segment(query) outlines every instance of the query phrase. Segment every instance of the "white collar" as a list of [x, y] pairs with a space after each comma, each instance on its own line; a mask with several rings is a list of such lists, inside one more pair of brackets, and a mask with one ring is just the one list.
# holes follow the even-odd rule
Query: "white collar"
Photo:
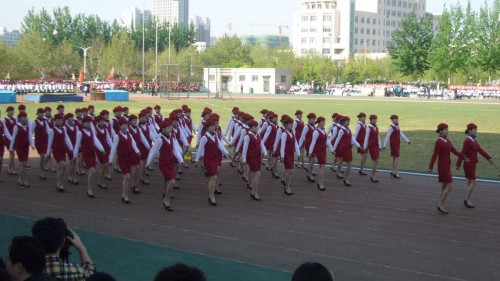
[[325, 135], [326, 134], [325, 130], [318, 127], [317, 129], [316, 127], [316, 130]]
[[372, 128], [377, 129], [375, 128], [379, 128], [371, 124], [369, 126]]
[[448, 140], [442, 137], [439, 137], [442, 141], [447, 142], [448, 142]]
[[467, 138], [468, 138], [474, 142], [476, 142], [476, 139], [470, 136], [467, 136]]

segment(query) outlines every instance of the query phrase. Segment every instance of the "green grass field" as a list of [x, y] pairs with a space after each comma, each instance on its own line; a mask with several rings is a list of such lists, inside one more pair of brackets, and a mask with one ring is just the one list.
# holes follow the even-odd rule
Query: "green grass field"
[[[242, 110], [251, 114], [256, 118], [262, 117], [259, 113], [262, 108], [266, 108], [280, 114], [294, 115], [295, 110], [300, 109], [306, 113], [313, 112], [320, 116], [326, 117], [329, 124], [333, 111], [352, 117], [351, 127], [353, 131], [357, 120], [355, 116], [361, 111], [379, 116], [379, 125], [382, 135], [382, 142], [390, 122], [389, 115], [394, 114], [400, 115], [400, 126], [412, 142], [412, 145], [402, 144], [401, 157], [401, 170], [410, 171], [426, 172], [437, 135], [434, 131], [438, 123], [443, 122], [448, 123], [450, 127], [450, 138], [456, 148], [460, 150], [465, 136], [464, 132], [467, 124], [473, 122], [479, 126], [479, 135], [478, 139], [483, 148], [496, 160], [500, 154], [498, 123], [496, 119], [500, 113], [500, 105], [496, 104], [443, 103], [435, 102], [431, 103], [404, 101], [364, 100], [322, 99], [289, 99], [285, 98], [278, 100], [269, 100], [263, 99], [257, 100], [196, 100], [164, 101], [160, 103], [164, 115], [186, 103], [193, 111], [192, 115], [196, 125], [200, 120], [200, 113], [205, 106], [210, 107], [221, 116], [221, 126], [225, 128], [233, 106], [237, 106]], [[95, 104], [97, 111], [104, 109], [111, 110], [115, 105], [129, 106], [131, 113], [138, 113], [141, 109], [155, 104], [146, 102], [107, 103], [101, 102]], [[478, 165], [478, 177], [496, 179], [500, 177], [499, 164], [490, 165], [483, 158]], [[390, 155], [388, 149], [381, 154], [380, 168], [390, 168]], [[36, 108], [43, 106], [50, 106], [54, 108], [58, 105], [53, 103], [51, 104], [27, 104], [29, 116], [33, 119]], [[74, 112], [75, 107], [83, 107], [90, 103], [65, 103], [66, 112]], [[356, 155], [353, 164], [358, 165], [360, 158]], [[455, 175], [462, 175], [462, 171], [458, 172], [454, 171]]]

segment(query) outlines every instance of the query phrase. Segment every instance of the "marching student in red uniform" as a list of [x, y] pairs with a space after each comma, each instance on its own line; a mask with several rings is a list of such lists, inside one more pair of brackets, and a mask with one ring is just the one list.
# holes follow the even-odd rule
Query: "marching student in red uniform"
[[261, 201], [260, 197], [258, 193], [259, 187], [260, 176], [262, 161], [262, 155], [266, 154], [267, 150], [258, 132], [258, 124], [255, 120], [251, 120], [248, 124], [250, 128], [250, 132], [245, 136], [244, 140], [242, 156], [242, 162], [249, 167], [249, 184], [246, 186], [251, 188], [251, 198], [256, 201]]
[[[5, 126], [4, 133], [4, 139], [6, 148], [9, 149], [12, 138], [13, 129], [17, 124], [17, 120], [14, 116], [13, 118], [14, 111], [14, 107], [10, 106], [6, 108], [7, 115], [3, 121]], [[14, 156], [15, 156], [13, 152], [9, 151], [9, 158], [8, 163], [7, 174], [12, 175], [17, 175], [17, 172], [15, 171], [14, 162]]]
[[[366, 114], [362, 112], [357, 115], [359, 121], [358, 122], [355, 129], [354, 137], [357, 141], [358, 143], [363, 144], [364, 144], [365, 138], [366, 137], [367, 125], [365, 124], [366, 120]], [[366, 163], [368, 154], [366, 150], [359, 148], [357, 150], [358, 154], [360, 154], [361, 158], [360, 165], [359, 174], [365, 176], [367, 175], [364, 170]]]
[[[184, 130], [182, 129], [180, 124], [178, 115], [176, 111], [171, 112], [171, 113], [169, 117], [172, 121], [172, 134], [177, 141], [179, 146], [181, 147], [181, 154], [184, 155], [185, 148], [188, 146], [187, 139], [184, 133]], [[183, 174], [182, 170], [181, 169], [182, 164], [180, 163], [176, 163], [176, 166], [177, 176], [176, 180], [180, 181], [180, 177], [179, 175]], [[178, 185], [174, 185], [174, 188], [177, 189], [180, 187]]]
[[197, 134], [198, 138], [197, 139], [197, 143], [196, 147], [198, 148], [201, 138], [205, 133], [206, 132], [206, 128], [205, 124], [210, 118], [212, 111], [210, 108], [206, 107], [205, 107], [201, 115], [202, 119], [199, 124], [197, 130]]
[[122, 110], [123, 110], [122, 115], [123, 118], [125, 118], [125, 120], [129, 121], [129, 108], [127, 107], [123, 107]]
[[377, 119], [378, 119], [377, 115], [370, 115], [369, 120], [370, 118], [370, 124], [367, 128], [365, 138], [363, 142], [363, 147], [364, 151], [368, 151], [372, 160], [372, 170], [370, 180], [375, 183], [379, 182], [377, 175], [377, 169], [378, 163], [380, 156], [380, 151], [382, 150], [382, 146], [378, 127], [377, 126]]
[[[210, 121], [214, 122], [215, 128], [215, 133], [221, 143], [222, 143], [223, 140], [228, 146], [230, 142], [222, 132], [222, 128], [220, 126], [220, 117], [219, 115], [214, 113], [211, 117]], [[223, 156], [221, 151], [217, 151], [217, 163], [219, 168], [218, 169], [217, 180], [214, 193], [218, 195], [222, 194], [220, 187], [222, 186], [221, 181], [221, 167]]]
[[63, 104], [59, 104], [56, 109], [57, 109], [57, 114], [62, 114], [64, 117], [64, 114], [65, 108]]
[[54, 120], [51, 113], [51, 108], [49, 107], [45, 107], [44, 110], [44, 117], [50, 126], [51, 129], [54, 125]]
[[[49, 127], [51, 130], [54, 126], [54, 120], [52, 115], [52, 111], [51, 107], [45, 107], [44, 110], [44, 117], [49, 126]], [[45, 161], [45, 168], [44, 166], [45, 171], [47, 171], [56, 172], [55, 165], [56, 167], [55, 163], [50, 154], [46, 154]], [[29, 166], [26, 167], [29, 168]]]
[[272, 112], [269, 116], [268, 125], [264, 135], [259, 134], [261, 137], [267, 151], [267, 165], [266, 169], [268, 170], [272, 170], [274, 165], [272, 156], [273, 150], [274, 141], [275, 141], [278, 128], [277, 119], [278, 121], [278, 115]]
[[[72, 144], [73, 149], [76, 145], [77, 134], [80, 129], [75, 123], [74, 115], [71, 113], [67, 113], [65, 116], [65, 129], [68, 136]], [[76, 185], [79, 184], [76, 175], [76, 159], [73, 154], [74, 153], [74, 149], [70, 150], [67, 150], [67, 154], [69, 161], [68, 182]]]
[[154, 145], [149, 153], [146, 164], [148, 167], [152, 165], [154, 159], [159, 153], [159, 169], [164, 177], [165, 187], [163, 206], [166, 211], [173, 211], [173, 210], [170, 204], [171, 196], [175, 182], [176, 175], [175, 166], [176, 159], [181, 164], [183, 160], [180, 149], [177, 144], [177, 141], [173, 138], [171, 133], [172, 129], [172, 121], [169, 119], [165, 119], [161, 125], [161, 132], [156, 140]]
[[391, 176], [395, 178], [400, 179], [399, 172], [399, 167], [400, 147], [401, 137], [407, 144], [411, 145], [410, 141], [401, 130], [399, 127], [399, 117], [396, 115], [392, 115], [390, 118], [392, 123], [389, 127], [386, 137], [384, 141], [384, 149], [386, 148], [388, 143], [390, 143], [391, 154], [392, 160], [392, 167]]
[[451, 152], [460, 158], [465, 159], [466, 162], [469, 162], [469, 159], [455, 149], [452, 144], [450, 140], [447, 138], [448, 134], [448, 125], [443, 123], [442, 123], [437, 126], [436, 134], [437, 133], [440, 135], [435, 144], [434, 152], [431, 159], [429, 166], [429, 173], [431, 173], [433, 169], [436, 160], [438, 160], [438, 167], [439, 181], [441, 184], [441, 188], [440, 199], [437, 207], [438, 211], [442, 214], [448, 214], [444, 206], [446, 200], [453, 187], [452, 184], [453, 181], [451, 171], [451, 161], [450, 152]]
[[37, 108], [37, 114], [38, 116], [31, 124], [30, 130], [34, 133], [35, 141], [35, 147], [40, 157], [40, 161], [39, 168], [40, 169], [39, 176], [40, 179], [45, 180], [46, 178], [44, 174], [45, 172], [46, 157], [49, 156], [48, 152], [52, 144], [53, 138], [53, 131], [47, 121], [44, 117], [44, 113], [45, 113], [43, 108]]
[[[231, 168], [232, 167], [236, 167], [235, 162], [238, 162], [239, 156], [238, 146], [237, 146], [240, 141], [241, 133], [244, 132], [246, 133], [246, 128], [248, 128], [247, 124], [246, 124], [249, 120], [249, 115], [241, 111], [239, 112], [238, 113], [239, 117], [236, 121], [235, 127], [235, 131], [232, 137], [230, 142], [229, 147], [234, 147], [233, 152], [233, 157], [230, 163]], [[243, 172], [241, 169], [241, 162], [240, 164], [240, 168], [238, 169], [238, 173], [243, 174]]]
[[111, 180], [110, 171], [109, 161], [109, 157], [111, 153], [111, 147], [113, 146], [112, 139], [110, 132], [105, 122], [105, 118], [101, 115], [95, 117], [94, 121], [96, 122], [95, 131], [95, 135], [104, 149], [104, 152], [96, 151], [97, 158], [100, 165], [97, 180], [97, 185], [102, 189], [107, 189], [107, 185], [103, 182], [106, 180]]
[[[95, 117], [95, 109], [94, 105], [89, 105], [86, 109], [87, 114], [89, 115], [93, 122]], [[82, 109], [85, 110], [85, 108]]]
[[[26, 106], [24, 104], [20, 104], [18, 107], [18, 111], [20, 111], [17, 113], [25, 113], [27, 114], [26, 110]], [[26, 118], [27, 119], [27, 123], [29, 124], [31, 123], [28, 115]], [[18, 116], [17, 120], [19, 124], [19, 117]], [[46, 109], [51, 109], [48, 107], [46, 107]]]
[[[148, 142], [148, 143], [151, 147], [153, 140], [155, 140], [159, 134], [148, 124], [147, 119], [147, 111], [143, 110], [139, 115], [139, 124], [138, 126], [141, 131], [141, 132], [145, 137]], [[148, 186], [149, 182], [146, 178], [150, 175], [147, 172], [148, 169], [153, 169], [148, 166], [144, 165], [145, 166], [141, 166], [140, 171], [141, 171], [140, 176], [140, 182]]]
[[196, 134], [196, 129], [192, 120], [191, 115], [192, 110], [191, 109], [187, 107], [188, 108], [183, 109], [184, 113], [184, 116], [183, 116], [185, 124], [189, 134], [187, 139], [189, 147], [188, 148], [188, 154], [190, 159], [194, 159], [192, 157], [191, 149], [193, 137], [193, 134]]
[[155, 122], [157, 126], [161, 126], [161, 122], [162, 123], [164, 119], [161, 113], [161, 107], [160, 105], [156, 105], [154, 108], [155, 112], [154, 117]]
[[[1, 173], [1, 172], [3, 164], [3, 160], [5, 148], [6, 146], [5, 147], [6, 142], [5, 139], [7, 139], [5, 132], [7, 130], [3, 122], [4, 121], [0, 121], [0, 175]], [[1, 179], [0, 181], [1, 183]]]
[[25, 175], [26, 165], [29, 155], [29, 147], [31, 146], [34, 151], [34, 145], [32, 135], [32, 131], [27, 121], [27, 114], [24, 112], [19, 112], [18, 117], [19, 122], [14, 126], [9, 149], [10, 153], [16, 152], [18, 159], [20, 163], [20, 170], [18, 182], [19, 186], [29, 187], [30, 185], [26, 180]]
[[209, 196], [208, 201], [210, 206], [216, 206], [217, 204], [215, 200], [215, 193], [217, 181], [217, 176], [220, 170], [220, 166], [218, 164], [219, 161], [218, 152], [227, 157], [229, 154], [225, 147], [216, 134], [215, 129], [216, 129], [215, 122], [210, 120], [205, 123], [207, 130], [204, 136], [201, 137], [198, 151], [196, 156], [195, 167], [197, 167], [199, 162], [203, 157], [203, 164], [205, 168], [206, 174], [209, 178], [208, 188], [209, 192]]
[[[293, 131], [299, 144], [300, 140], [305, 125], [302, 119], [303, 112], [301, 110], [297, 110], [295, 113], [296, 118], [295, 118], [293, 126]], [[305, 155], [303, 154], [307, 153], [307, 151], [304, 147], [299, 145], [300, 149], [300, 156], [295, 165], [298, 168], [302, 167], [303, 169], [305, 166]], [[302, 163], [300, 167], [299, 165], [299, 161]]]
[[94, 198], [92, 181], [95, 173], [96, 157], [96, 150], [98, 150], [102, 153], [106, 153], [105, 152], [104, 148], [97, 137], [94, 133], [91, 128], [92, 118], [88, 115], [83, 118], [83, 126], [82, 130], [78, 131], [77, 134], [76, 144], [74, 148], [74, 155], [75, 159], [80, 153], [82, 156], [82, 160], [84, 168], [88, 170], [87, 191], [87, 197]]
[[[243, 116], [243, 124], [241, 128], [242, 128], [238, 136], [238, 141], [236, 147], [237, 155], [238, 159], [240, 158], [243, 151], [243, 147], [244, 137], [249, 133], [250, 129], [248, 125], [248, 122], [254, 119], [254, 117], [248, 114], [247, 114]], [[243, 164], [240, 160], [240, 170], [238, 171], [242, 171], [242, 180], [247, 183], [248, 183], [248, 179], [249, 175], [248, 167], [247, 165], [243, 165]]]
[[64, 114], [59, 113], [54, 116], [53, 140], [51, 149], [53, 157], [55, 161], [58, 165], [56, 183], [56, 190], [59, 192], [64, 192], [65, 190], [63, 184], [65, 172], [65, 163], [67, 151], [73, 151], [74, 148], [64, 126]]
[[225, 131], [225, 134], [228, 139], [231, 139], [235, 132], [234, 127], [235, 126], [237, 117], [238, 117], [239, 109], [238, 107], [233, 107], [232, 112], [233, 116], [230, 117], [228, 121], [228, 124]]
[[77, 108], [76, 110], [75, 108], [75, 115], [73, 121], [75, 125], [76, 126], [80, 129], [84, 128], [83, 127], [83, 110], [81, 108]]
[[321, 116], [317, 118], [316, 123], [318, 125], [313, 134], [311, 143], [308, 151], [309, 157], [313, 159], [313, 164], [315, 159], [317, 159], [319, 167], [318, 180], [317, 188], [322, 191], [325, 191], [324, 182], [325, 168], [327, 156], [326, 148], [329, 147], [329, 151], [333, 151], [333, 147], [328, 139], [325, 129], [325, 118]]
[[[141, 130], [138, 126], [138, 117], [135, 115], [129, 115], [129, 122], [130, 124], [128, 129], [130, 134], [132, 135], [140, 152], [140, 156], [136, 157], [132, 163], [132, 171], [131, 175], [132, 183], [132, 192], [136, 193], [140, 192], [138, 188], [139, 182], [141, 179], [142, 169], [145, 165], [150, 148], [150, 144], [143, 134]], [[148, 185], [150, 183], [144, 183], [144, 181], [141, 181], [141, 183]]]
[[281, 182], [284, 187], [284, 191], [286, 195], [291, 195], [295, 194], [291, 191], [291, 182], [294, 166], [295, 154], [298, 158], [300, 155], [300, 149], [297, 143], [296, 138], [292, 130], [293, 126], [293, 120], [291, 117], [287, 117], [284, 121], [285, 129], [282, 133], [281, 137], [280, 160], [284, 163], [285, 173], [282, 181]]
[[344, 162], [346, 162], [345, 176], [338, 175], [341, 171], [340, 167], [337, 171], [337, 177], [343, 180], [345, 186], [351, 186], [349, 179], [351, 171], [351, 165], [353, 156], [352, 153], [352, 143], [358, 148], [362, 147], [356, 140], [353, 136], [351, 131], [349, 128], [350, 122], [350, 118], [346, 116], [342, 116], [339, 123], [341, 127], [336, 137], [334, 147], [333, 145], [332, 153], [339, 159], [340, 165]]
[[[332, 145], [334, 144], [338, 135], [338, 134], [342, 127], [340, 124], [341, 115], [335, 112], [332, 116], [332, 122], [327, 130], [327, 134], [331, 134], [330, 138]], [[332, 171], [338, 175], [343, 173], [342, 169], [342, 161], [340, 161], [340, 158], [335, 155], [334, 154], [334, 159], [330, 168]], [[339, 172], [337, 174], [337, 170], [335, 167], [338, 163], [338, 168]]]
[[267, 109], [263, 109], [259, 112], [263, 115], [262, 116], [258, 122], [258, 127], [259, 129], [263, 127], [262, 126], [266, 123], [268, 119], [268, 115], [269, 111]]
[[[464, 168], [465, 178], [469, 181], [466, 190], [466, 197], [464, 201], [464, 205], [468, 208], [476, 208], [471, 202], [472, 194], [477, 184], [476, 173], [476, 166], [478, 162], [478, 153], [482, 156], [488, 161], [490, 165], [493, 165], [493, 159], [487, 152], [482, 149], [477, 141], [477, 125], [472, 123], [468, 124], [465, 133], [467, 136], [463, 144], [463, 147], [461, 153], [471, 161], [464, 163]], [[462, 158], [458, 158], [456, 165], [456, 169], [459, 170], [461, 166], [462, 162]]]
[[[130, 174], [133, 160], [131, 159], [134, 157], [140, 157], [140, 153], [134, 140], [132, 136], [128, 132], [128, 123], [123, 117], [118, 121], [119, 123], [120, 132], [114, 137], [109, 161], [110, 165], [116, 157], [117, 163], [120, 168], [121, 172], [123, 176], [122, 191], [122, 202], [126, 204], [130, 203], [128, 196], [128, 189], [130, 181]], [[137, 193], [135, 189], [131, 190], [135, 193]]]
[[[312, 139], [312, 136], [315, 129], [316, 118], [316, 114], [310, 112], [307, 116], [308, 120], [308, 124], [303, 128], [302, 134], [298, 143], [300, 147], [304, 147], [306, 152], [307, 152], [306, 156], [310, 158], [309, 159], [308, 168], [306, 169], [307, 173], [307, 180], [314, 183], [315, 179], [313, 178], [314, 174], [314, 158], [309, 157], [309, 150]], [[302, 167], [304, 168], [304, 164]]]
[[121, 106], [118, 106], [113, 109], [113, 113], [116, 115], [110, 120], [110, 123], [114, 133], [113, 136], [119, 133], [120, 131], [120, 126], [119, 121], [122, 119], [123, 109]]
[[280, 120], [281, 124], [278, 128], [277, 130], [275, 139], [273, 143], [272, 161], [273, 165], [271, 170], [272, 172], [272, 177], [275, 179], [280, 179], [280, 177], [277, 173], [277, 165], [279, 161], [280, 157], [281, 149], [281, 137], [283, 133], [286, 129], [286, 123], [285, 121], [289, 118], [291, 118], [286, 114], [281, 116]]

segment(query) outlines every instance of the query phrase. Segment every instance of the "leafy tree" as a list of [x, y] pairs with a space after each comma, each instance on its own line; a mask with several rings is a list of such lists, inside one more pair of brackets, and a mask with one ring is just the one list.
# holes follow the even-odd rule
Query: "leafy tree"
[[114, 68], [114, 72], [116, 76], [123, 78], [134, 70], [139, 69], [138, 64], [139, 60], [138, 53], [134, 49], [134, 44], [125, 31], [119, 33], [112, 36], [111, 42], [106, 48], [104, 52], [103, 64], [104, 72], [103, 74], [106, 74], [106, 70]]
[[389, 54], [391, 55], [394, 64], [403, 75], [410, 75], [415, 78], [422, 76], [426, 70], [430, 67], [428, 55], [431, 47], [433, 36], [432, 22], [429, 15], [417, 19], [416, 13], [412, 13], [406, 18], [402, 20], [402, 27], [395, 31], [391, 42], [388, 47]]
[[477, 54], [478, 64], [481, 69], [488, 72], [490, 82], [492, 74], [496, 73], [500, 67], [500, 24], [499, 20], [500, 16], [500, 0], [494, 0], [491, 8], [485, 3], [480, 10], [478, 22], [477, 49]]
[[42, 38], [42, 35], [38, 33], [32, 33], [21, 36], [22, 37], [16, 46], [14, 50], [19, 60], [18, 63], [19, 68], [18, 71], [23, 72], [32, 72], [41, 73], [43, 69], [48, 69], [53, 66], [52, 61], [52, 56], [53, 46], [50, 41], [45, 38]]
[[208, 65], [220, 65], [224, 67], [247, 67], [253, 65], [253, 62], [250, 56], [250, 47], [242, 44], [241, 40], [235, 35], [231, 36], [225, 35], [224, 37], [218, 40], [216, 44], [207, 50], [204, 54], [202, 61], [203, 64]]

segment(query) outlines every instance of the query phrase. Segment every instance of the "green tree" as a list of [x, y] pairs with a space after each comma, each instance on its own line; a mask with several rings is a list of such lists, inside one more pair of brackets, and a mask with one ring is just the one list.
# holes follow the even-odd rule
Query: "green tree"
[[389, 53], [391, 55], [394, 64], [402, 74], [411, 76], [415, 79], [422, 76], [426, 70], [430, 67], [428, 55], [431, 47], [433, 36], [432, 22], [430, 16], [427, 15], [418, 19], [416, 15], [417, 14], [413, 13], [406, 18], [402, 20], [402, 27], [395, 31], [391, 42], [388, 47]]
[[78, 53], [73, 45], [68, 40], [64, 39], [58, 46], [54, 48], [53, 54], [51, 62], [53, 66], [51, 69], [49, 74], [54, 77], [59, 77], [67, 79], [71, 78], [72, 74], [78, 75], [79, 70], [82, 65], [82, 62]]
[[491, 8], [486, 2], [480, 9], [478, 24], [477, 49], [477, 54], [478, 64], [480, 68], [488, 73], [489, 79], [491, 82], [491, 76], [499, 70], [500, 66], [500, 24], [499, 20], [500, 16], [500, 0], [494, 0]]
[[124, 31], [119, 33], [112, 36], [111, 43], [105, 48], [102, 67], [104, 68], [104, 74], [106, 74], [106, 70], [114, 68], [115, 76], [122, 77], [122, 78], [128, 75], [134, 71], [134, 70], [139, 69], [138, 65], [139, 59], [138, 53], [134, 49], [134, 42], [129, 38], [128, 34]]
[[225, 35], [224, 37], [219, 39], [213, 46], [203, 53], [202, 63], [206, 65], [219, 65], [225, 67], [249, 67], [253, 65], [253, 62], [250, 55], [250, 47], [242, 44], [241, 40], [236, 36], [231, 36]]
[[30, 34], [23, 35], [18, 43], [15, 48], [14, 51], [19, 59], [18, 62], [18, 72], [26, 72], [30, 73], [34, 72], [40, 74], [42, 70], [51, 68], [53, 66], [52, 62], [53, 46], [50, 40], [43, 38], [41, 34], [35, 32]]

